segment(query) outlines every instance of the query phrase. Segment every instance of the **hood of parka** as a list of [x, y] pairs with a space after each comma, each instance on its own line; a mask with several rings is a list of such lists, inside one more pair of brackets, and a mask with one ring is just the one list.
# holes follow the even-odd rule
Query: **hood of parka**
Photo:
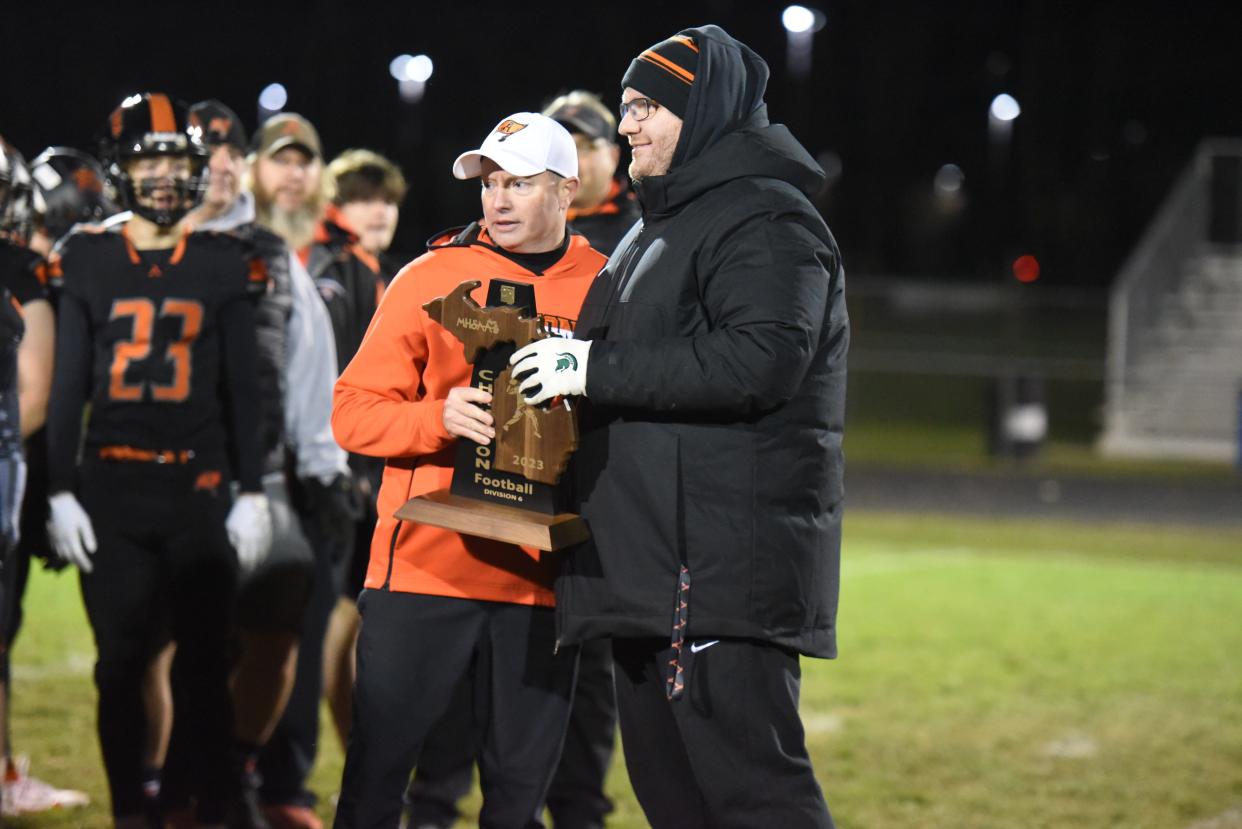
[[703, 193], [732, 179], [764, 175], [785, 181], [809, 193], [823, 185], [824, 172], [784, 125], [770, 124], [763, 98], [769, 75], [768, 66], [759, 55], [715, 24], [681, 31], [679, 35], [691, 38], [699, 49], [698, 63], [680, 136], [667, 175], [646, 177], [634, 184], [645, 215], [654, 216], [674, 212]]

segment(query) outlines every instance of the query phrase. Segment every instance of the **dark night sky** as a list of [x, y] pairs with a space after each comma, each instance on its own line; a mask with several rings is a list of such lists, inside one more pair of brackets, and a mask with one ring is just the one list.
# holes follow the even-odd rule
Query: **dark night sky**
[[[999, 279], [1019, 251], [1038, 255], [1048, 282], [1107, 284], [1200, 137], [1242, 134], [1242, 2], [1111, 2], [822, 0], [827, 26], [816, 36], [811, 79], [794, 83], [786, 73], [782, 4], [744, 0], [695, 0], [677, 3], [509, 3], [231, 2], [214, 3], [28, 4], [8, 19], [0, 65], [0, 132], [30, 157], [50, 143], [90, 147], [108, 112], [127, 94], [140, 89], [168, 91], [187, 102], [218, 96], [254, 125], [257, 93], [275, 80], [289, 88], [289, 109], [303, 113], [319, 127], [329, 156], [351, 146], [369, 146], [398, 160], [413, 184], [395, 247], [414, 254], [430, 232], [475, 218], [478, 192], [448, 173], [454, 155], [475, 146], [498, 119], [512, 111], [538, 108], [551, 94], [578, 86], [601, 92], [611, 103], [629, 60], [646, 46], [687, 26], [716, 22], [765, 56], [774, 71], [767, 95], [773, 120], [787, 122], [814, 155], [830, 151], [841, 159], [840, 179], [817, 199], [841, 244], [850, 271]], [[1021, 102], [1008, 168], [990, 162], [986, 107], [1003, 90]], [[387, 66], [401, 52], [430, 54], [436, 67], [421, 104], [401, 104]], [[932, 180], [939, 166], [952, 162], [965, 171], [965, 201], [956, 215], [932, 209]]]

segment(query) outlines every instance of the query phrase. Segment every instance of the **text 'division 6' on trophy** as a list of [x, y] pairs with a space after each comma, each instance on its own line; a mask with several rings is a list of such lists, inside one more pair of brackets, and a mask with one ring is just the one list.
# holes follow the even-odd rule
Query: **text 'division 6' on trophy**
[[525, 404], [507, 361], [515, 350], [549, 335], [535, 311], [534, 286], [494, 279], [489, 284], [486, 307], [481, 307], [469, 296], [482, 282], [466, 281], [445, 296], [423, 305], [432, 320], [448, 329], [462, 344], [467, 362], [473, 363], [472, 385], [491, 393], [495, 437], [488, 446], [464, 439], [458, 440], [451, 487], [412, 498], [396, 512], [396, 517], [459, 532], [550, 551], [581, 542], [589, 536], [583, 519], [564, 511], [564, 488], [557, 484], [577, 444], [577, 413], [564, 399], [552, 407]]

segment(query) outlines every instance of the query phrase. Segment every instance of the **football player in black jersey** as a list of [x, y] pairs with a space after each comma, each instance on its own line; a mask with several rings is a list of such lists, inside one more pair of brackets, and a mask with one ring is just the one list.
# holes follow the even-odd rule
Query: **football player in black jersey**
[[[9, 652], [21, 622], [22, 600], [32, 549], [46, 557], [49, 550], [43, 525], [46, 519], [46, 490], [38, 485], [46, 478], [41, 427], [45, 419], [51, 382], [55, 327], [53, 311], [46, 292], [46, 263], [42, 256], [27, 245], [40, 208], [38, 181], [15, 149], [0, 139], [0, 285], [7, 300], [0, 301], [0, 312], [21, 328], [20, 343], [16, 346], [14, 388], [9, 389], [7, 369], [0, 427], [4, 449], [1, 514], [5, 541], [0, 554], [0, 745], [4, 765], [0, 767], [5, 813], [24, 814], [88, 802], [84, 793], [59, 789], [29, 775], [27, 759], [13, 757], [8, 732], [8, 712], [10, 699]], [[10, 522], [12, 501], [24, 488], [25, 496], [20, 505], [19, 535]], [[2, 349], [7, 366], [12, 332], [6, 323]], [[13, 434], [26, 441], [25, 451], [14, 453]], [[29, 516], [26, 507], [37, 501], [43, 505]], [[8, 407], [18, 407], [11, 417]]]
[[[157, 770], [147, 766], [142, 679], [153, 656], [170, 640], [177, 644], [174, 672], [188, 680], [174, 687], [174, 706], [193, 731], [198, 822], [221, 825], [235, 794], [227, 769], [230, 744], [227, 633], [238, 564], [257, 559], [270, 541], [270, 514], [260, 481], [262, 457], [252, 294], [267, 289], [262, 263], [245, 259], [239, 240], [224, 234], [189, 233], [184, 218], [198, 198], [205, 151], [200, 130], [188, 127], [185, 109], [160, 92], [131, 95], [112, 113], [102, 147], [108, 173], [132, 217], [101, 232], [75, 232], [63, 243], [54, 276], [60, 288], [56, 365], [48, 424], [50, 536], [58, 553], [81, 569], [82, 591], [99, 653], [94, 675], [99, 697], [99, 734], [117, 827], [163, 825], [143, 787], [158, 784]], [[229, 482], [236, 475], [242, 494], [230, 504]], [[82, 439], [83, 411], [89, 402], [90, 416]]]

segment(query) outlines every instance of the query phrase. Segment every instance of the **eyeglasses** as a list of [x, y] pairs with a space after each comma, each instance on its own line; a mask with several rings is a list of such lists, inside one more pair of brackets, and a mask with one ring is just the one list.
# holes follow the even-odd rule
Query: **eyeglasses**
[[640, 122], [647, 119], [655, 109], [659, 108], [660, 105], [652, 99], [645, 97], [637, 97], [627, 101], [623, 101], [620, 105], [619, 110], [621, 121], [628, 115], [632, 116], [634, 120]]

